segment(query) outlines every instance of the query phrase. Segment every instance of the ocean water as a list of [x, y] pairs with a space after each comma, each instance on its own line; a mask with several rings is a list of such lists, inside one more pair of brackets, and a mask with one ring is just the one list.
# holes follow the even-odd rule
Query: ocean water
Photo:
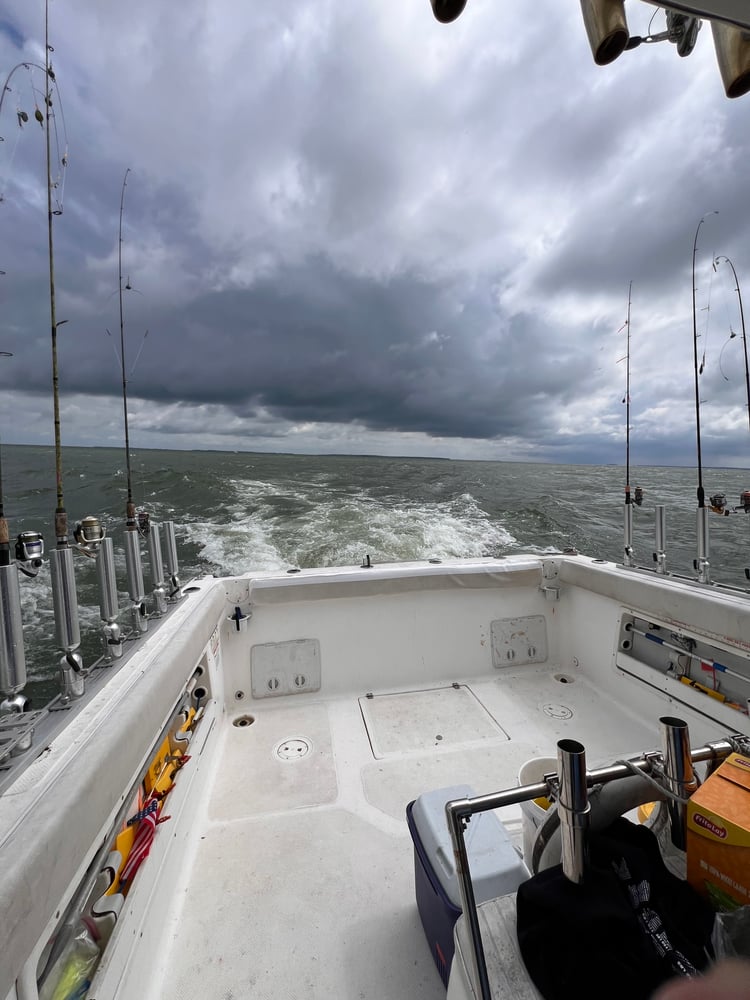
[[[205, 574], [232, 575], [250, 570], [360, 564], [367, 554], [375, 562], [434, 558], [496, 556], [517, 552], [547, 553], [570, 547], [597, 558], [621, 560], [625, 470], [616, 466], [579, 466], [351, 456], [305, 456], [268, 454], [137, 450], [130, 456], [134, 501], [156, 521], [175, 521], [182, 582]], [[690, 576], [696, 553], [696, 471], [688, 468], [638, 468], [631, 471], [631, 486], [640, 485], [646, 493], [642, 507], [634, 509], [634, 549], [639, 565], [653, 565], [655, 505], [666, 505], [668, 570]], [[122, 450], [68, 448], [64, 450], [64, 498], [71, 525], [88, 514], [100, 516], [114, 540], [121, 607], [127, 602], [123, 534], [126, 491], [125, 459]], [[54, 545], [53, 515], [56, 504], [54, 450], [44, 447], [4, 446], [2, 452], [3, 501], [12, 537], [27, 529], [42, 530], [48, 547]], [[29, 694], [37, 707], [55, 693], [57, 661], [49, 570], [46, 562], [36, 579], [21, 581]], [[711, 516], [710, 554], [713, 579], [749, 588], [744, 569], [750, 566], [750, 515], [740, 513], [725, 517]], [[75, 557], [84, 661], [90, 664], [102, 652], [94, 560]], [[724, 492], [731, 507], [750, 486], [750, 475], [738, 470], [704, 470], [705, 493]], [[150, 588], [147, 549], [142, 546], [145, 587]]]

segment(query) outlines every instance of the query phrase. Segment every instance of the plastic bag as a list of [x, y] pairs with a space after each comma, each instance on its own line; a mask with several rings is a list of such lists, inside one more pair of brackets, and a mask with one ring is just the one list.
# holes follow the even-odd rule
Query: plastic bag
[[94, 972], [100, 956], [100, 950], [93, 938], [90, 929], [82, 923], [76, 934], [70, 940], [53, 965], [39, 992], [39, 1000], [84, 1000], [91, 984]]
[[745, 905], [730, 912], [717, 912], [713, 930], [712, 939], [716, 960], [735, 957], [742, 958], [750, 958], [750, 906]]

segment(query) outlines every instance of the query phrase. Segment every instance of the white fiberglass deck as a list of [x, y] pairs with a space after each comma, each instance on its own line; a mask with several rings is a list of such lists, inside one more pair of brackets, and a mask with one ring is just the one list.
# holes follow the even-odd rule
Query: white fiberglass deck
[[[422, 792], [453, 784], [468, 783], [480, 794], [515, 785], [521, 763], [536, 756], [554, 756], [556, 740], [566, 736], [583, 742], [591, 766], [658, 745], [657, 720], [638, 720], [580, 677], [565, 676], [553, 667], [528, 667], [456, 686], [444, 684], [420, 693], [392, 692], [369, 699], [347, 696], [325, 701], [313, 694], [268, 700], [223, 718], [215, 745], [214, 780], [194, 822], [190, 846], [182, 862], [179, 890], [165, 927], [158, 968], [143, 971], [144, 996], [209, 1000], [334, 998], [384, 1000], [443, 999], [445, 992], [426, 942], [415, 903], [412, 846], [405, 819], [405, 805]], [[521, 841], [520, 812], [506, 810], [502, 817], [518, 846]], [[241, 727], [235, 724], [243, 714], [255, 720]]]

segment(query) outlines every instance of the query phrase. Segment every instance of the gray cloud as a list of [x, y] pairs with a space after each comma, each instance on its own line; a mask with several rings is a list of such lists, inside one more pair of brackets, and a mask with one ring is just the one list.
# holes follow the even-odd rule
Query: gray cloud
[[[504, 6], [473, 0], [455, 26], [434, 23], [428, 6], [292, 2], [263, 10], [186, 0], [179, 16], [143, 0], [108, 8], [90, 0], [70, 9], [52, 4], [52, 31], [70, 149], [62, 215], [55, 225], [59, 333], [64, 441], [111, 445], [120, 433], [117, 291], [118, 210], [123, 174], [131, 166], [125, 202], [122, 269], [134, 289], [125, 293], [126, 347], [135, 445], [401, 452], [475, 457], [602, 462], [623, 460], [624, 333], [628, 285], [632, 279], [633, 453], [641, 463], [690, 463], [693, 455], [691, 253], [696, 224], [705, 211], [720, 210], [702, 228], [697, 270], [707, 452], [720, 464], [744, 464], [747, 449], [747, 413], [739, 341], [727, 345], [730, 324], [739, 333], [731, 276], [708, 267], [713, 253], [729, 254], [741, 276], [750, 265], [745, 240], [747, 105], [724, 99], [707, 30], [687, 61], [666, 45], [642, 47], [602, 70], [592, 64], [576, 2]], [[34, 94], [21, 74], [0, 119], [0, 302], [3, 344], [15, 357], [0, 367], [0, 415], [6, 441], [50, 440], [42, 416], [51, 384], [42, 135], [31, 123], [17, 133], [16, 100], [33, 107]], [[0, 31], [0, 71], [42, 55], [42, 14], [24, 0], [10, 0]], [[633, 32], [645, 31], [655, 8], [643, 3], [628, 11]]]

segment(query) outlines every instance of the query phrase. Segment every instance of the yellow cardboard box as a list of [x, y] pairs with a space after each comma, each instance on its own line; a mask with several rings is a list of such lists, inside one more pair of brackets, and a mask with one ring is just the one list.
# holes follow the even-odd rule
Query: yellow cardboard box
[[687, 879], [694, 888], [709, 899], [717, 910], [731, 910], [741, 905], [750, 904], [750, 758], [732, 753], [691, 797], [687, 812]]

